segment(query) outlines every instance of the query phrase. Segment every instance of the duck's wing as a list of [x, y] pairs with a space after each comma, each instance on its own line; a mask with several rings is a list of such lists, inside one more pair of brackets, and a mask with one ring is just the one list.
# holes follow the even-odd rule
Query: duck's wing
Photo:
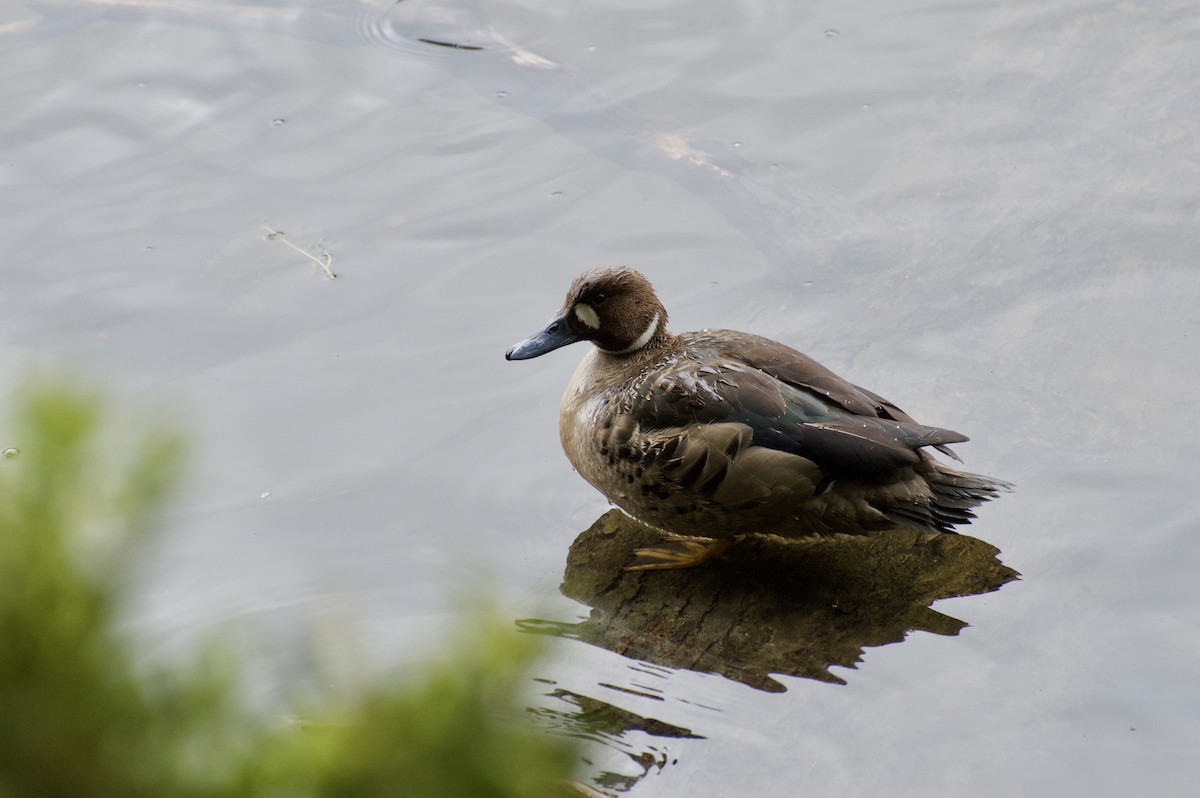
[[[724, 351], [725, 357], [732, 357], [798, 389], [814, 393], [854, 415], [886, 419], [907, 424], [916, 424], [915, 420], [891, 401], [873, 392], [849, 382], [808, 356], [779, 342], [751, 334], [728, 331], [707, 332], [699, 334]], [[957, 461], [962, 460], [943, 443], [928, 444]], [[952, 443], [964, 442], [970, 439], [959, 433], [943, 430], [949, 435], [956, 436]]]
[[698, 333], [692, 343], [698, 350], [712, 349], [714, 360], [743, 363], [792, 386], [817, 394], [854, 415], [888, 418], [899, 421], [912, 422], [912, 418], [888, 401], [845, 380], [807, 355], [776, 341], [752, 334], [721, 330]]
[[[740, 347], [735, 353], [705, 346], [703, 341], [691, 341], [688, 351], [698, 356], [677, 358], [642, 376], [629, 413], [642, 429], [685, 428], [695, 424], [738, 423], [750, 428], [754, 445], [803, 456], [829, 475], [871, 479], [920, 462], [919, 448], [963, 441], [966, 437], [951, 431], [917, 424], [904, 415], [904, 420], [892, 419], [872, 409], [877, 400], [798, 352], [800, 359], [767, 363], [778, 371], [787, 368], [787, 380], [745, 356]], [[725, 337], [713, 337], [724, 345]]]

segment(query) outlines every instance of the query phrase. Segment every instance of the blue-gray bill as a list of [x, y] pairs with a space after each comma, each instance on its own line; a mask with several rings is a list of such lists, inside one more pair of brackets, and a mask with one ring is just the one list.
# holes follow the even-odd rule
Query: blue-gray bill
[[544, 329], [533, 336], [517, 343], [505, 353], [506, 360], [521, 360], [534, 358], [567, 345], [577, 342], [582, 339], [571, 329], [564, 314], [551, 320]]

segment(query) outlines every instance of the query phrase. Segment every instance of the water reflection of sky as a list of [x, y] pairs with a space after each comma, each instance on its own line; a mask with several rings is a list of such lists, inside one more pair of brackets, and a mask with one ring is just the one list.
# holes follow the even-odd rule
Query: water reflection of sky
[[[417, 657], [452, 610], [446, 597], [484, 577], [493, 580], [511, 615], [577, 623], [590, 610], [558, 593], [572, 540], [607, 509], [561, 457], [554, 427], [558, 397], [579, 353], [569, 350], [519, 368], [502, 351], [556, 308], [571, 277], [589, 265], [626, 261], [651, 275], [679, 330], [728, 325], [790, 342], [928, 422], [967, 432], [967, 468], [1015, 481], [1020, 491], [986, 507], [973, 531], [1024, 577], [999, 591], [939, 602], [930, 611], [969, 623], [959, 635], [911, 634], [903, 644], [866, 647], [857, 671], [832, 666], [845, 687], [780, 675], [781, 696], [711, 674], [636, 663], [600, 647], [558, 640], [542, 673], [547, 712], [578, 713], [587, 699], [688, 733], [646, 738], [620, 755], [680, 764], [648, 768], [632, 790], [663, 794], [1184, 794], [1192, 787], [1200, 708], [1200, 599], [1189, 569], [1200, 554], [1191, 488], [1197, 474], [1200, 163], [1196, 149], [1199, 19], [1189, 3], [906, 4], [652, 3], [616, 6], [449, 2], [176, 3], [45, 0], [0, 8], [0, 175], [5, 197], [1, 367], [10, 380], [33, 358], [62, 358], [112, 380], [135, 409], [169, 402], [183, 410], [198, 441], [198, 464], [137, 618], [151, 639], [168, 641], [235, 616], [276, 630], [325, 611], [354, 613], [381, 658]], [[329, 251], [339, 280], [262, 231], [266, 224], [300, 247]], [[420, 38], [484, 47], [468, 51], [420, 43]]]

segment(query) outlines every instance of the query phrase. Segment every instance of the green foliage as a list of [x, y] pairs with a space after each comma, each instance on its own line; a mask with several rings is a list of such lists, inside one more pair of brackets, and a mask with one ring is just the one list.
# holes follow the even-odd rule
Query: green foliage
[[303, 788], [311, 794], [341, 798], [368, 798], [397, 795], [397, 785], [402, 785], [405, 796], [492, 798], [563, 795], [576, 755], [570, 746], [514, 719], [519, 710], [514, 699], [520, 689], [532, 650], [527, 641], [494, 624], [477, 625], [457, 646], [457, 655], [436, 667], [429, 667], [424, 677], [402, 689], [378, 685], [336, 711], [322, 714], [327, 720], [321, 724], [306, 724], [303, 736], [285, 735], [270, 757], [271, 780]]
[[61, 384], [41, 383], [21, 393], [8, 432], [20, 453], [0, 459], [0, 798], [35, 796], [273, 796], [495, 798], [563, 795], [577, 754], [565, 740], [549, 737], [522, 722], [519, 696], [534, 652], [531, 641], [487, 620], [470, 627], [446, 658], [399, 684], [363, 678], [365, 687], [300, 711], [303, 723], [284, 724], [246, 710], [237, 698], [237, 660], [226, 646], [209, 644], [189, 667], [147, 669], [115, 628], [123, 585], [138, 552], [154, 536], [156, 512], [178, 475], [183, 447], [178, 437], [158, 430], [134, 435], [111, 426], [101, 399]]

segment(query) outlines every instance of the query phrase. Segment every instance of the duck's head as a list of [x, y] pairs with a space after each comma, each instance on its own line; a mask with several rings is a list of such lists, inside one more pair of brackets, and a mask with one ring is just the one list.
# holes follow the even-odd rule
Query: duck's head
[[667, 313], [655, 294], [652, 285], [641, 273], [626, 267], [602, 267], [585, 272], [572, 283], [562, 309], [535, 335], [514, 345], [506, 354], [506, 360], [530, 359], [575, 342], [587, 340], [607, 354], [618, 356], [630, 355], [658, 343], [666, 336]]

